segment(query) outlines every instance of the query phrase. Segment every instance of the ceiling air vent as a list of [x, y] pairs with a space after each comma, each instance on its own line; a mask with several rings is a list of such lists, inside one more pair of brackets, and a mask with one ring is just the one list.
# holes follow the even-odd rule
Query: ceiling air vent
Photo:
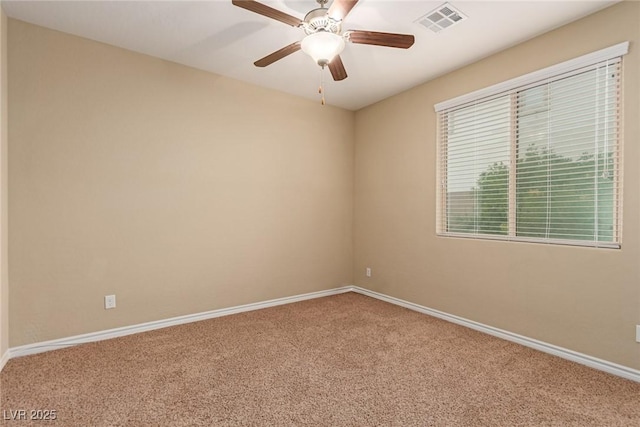
[[461, 12], [448, 3], [444, 3], [444, 4], [415, 21], [421, 25], [434, 32], [437, 33], [458, 23], [468, 18]]

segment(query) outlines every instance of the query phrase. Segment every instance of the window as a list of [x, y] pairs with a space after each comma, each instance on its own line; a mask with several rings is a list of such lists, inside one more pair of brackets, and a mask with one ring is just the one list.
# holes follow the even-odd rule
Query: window
[[437, 230], [439, 235], [513, 240], [604, 247], [621, 247], [621, 154], [620, 127], [621, 57], [628, 51], [628, 42], [613, 47], [436, 105], [439, 124], [439, 189]]

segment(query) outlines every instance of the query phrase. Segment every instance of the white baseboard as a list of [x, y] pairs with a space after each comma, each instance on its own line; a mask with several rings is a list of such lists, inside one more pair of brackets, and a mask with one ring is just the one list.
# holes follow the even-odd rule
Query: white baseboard
[[348, 292], [353, 291], [351, 286], [344, 287], [292, 296], [227, 308], [220, 309], [134, 325], [90, 333], [10, 348], [2, 360], [39, 353], [68, 347], [86, 343], [99, 341], [173, 326], [245, 312], [286, 304]]
[[338, 288], [260, 302], [188, 315], [162, 320], [91, 333], [11, 348], [0, 358], [0, 372], [10, 358], [24, 356], [86, 343], [98, 341], [208, 319], [281, 305], [317, 298], [349, 292], [354, 292], [371, 297], [441, 319], [547, 353], [640, 383], [640, 371], [604, 360], [527, 337], [460, 317], [356, 286], [346, 286]]
[[640, 383], [640, 371], [581, 353], [537, 340], [457, 316], [433, 309], [373, 291], [355, 286], [350, 289], [355, 292], [416, 311], [460, 325], [528, 347], [572, 361], [599, 370]]
[[8, 361], [10, 357], [10, 350], [6, 350], [0, 357], [0, 373]]

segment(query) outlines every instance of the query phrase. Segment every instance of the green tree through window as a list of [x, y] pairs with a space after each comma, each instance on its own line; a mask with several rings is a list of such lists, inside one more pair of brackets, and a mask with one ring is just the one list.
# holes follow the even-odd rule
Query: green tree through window
[[[614, 175], [608, 172], [614, 170], [613, 153], [599, 156], [597, 168], [594, 155], [585, 154], [574, 160], [553, 153], [530, 145], [516, 165], [526, 171], [517, 174], [516, 193], [516, 236], [561, 239], [594, 240], [606, 241], [613, 239], [614, 185]], [[470, 215], [457, 220], [457, 229], [471, 229], [476, 222], [478, 232], [487, 234], [506, 235], [508, 231], [509, 211], [509, 168], [501, 162], [496, 162], [481, 173], [473, 192], [478, 204], [477, 219]]]

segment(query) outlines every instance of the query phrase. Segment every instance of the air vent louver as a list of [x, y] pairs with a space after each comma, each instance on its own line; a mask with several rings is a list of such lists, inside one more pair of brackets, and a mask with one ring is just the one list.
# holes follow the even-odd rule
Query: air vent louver
[[415, 21], [416, 22], [430, 30], [437, 33], [458, 23], [466, 19], [466, 16], [461, 12], [448, 3], [445, 3]]

